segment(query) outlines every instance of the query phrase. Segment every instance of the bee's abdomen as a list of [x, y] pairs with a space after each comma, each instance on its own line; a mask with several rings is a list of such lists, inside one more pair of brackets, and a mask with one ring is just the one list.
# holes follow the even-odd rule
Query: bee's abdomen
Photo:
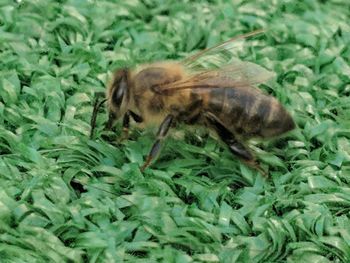
[[270, 107], [271, 109], [267, 119], [264, 121], [259, 134], [262, 137], [271, 137], [280, 135], [289, 131], [295, 128], [295, 124], [291, 116], [285, 109], [278, 101], [271, 97]]
[[236, 133], [246, 137], [271, 137], [280, 135], [294, 128], [294, 122], [289, 114], [277, 100], [270, 96], [264, 94], [257, 90], [247, 87], [243, 88], [219, 88], [211, 90], [207, 105], [208, 110], [217, 115], [227, 127]]

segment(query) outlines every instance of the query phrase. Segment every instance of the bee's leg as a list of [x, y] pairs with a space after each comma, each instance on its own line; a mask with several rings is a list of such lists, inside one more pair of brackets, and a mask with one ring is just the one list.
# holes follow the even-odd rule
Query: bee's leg
[[114, 124], [116, 119], [116, 115], [112, 112], [110, 112], [108, 118], [108, 120], [105, 126], [105, 130], [110, 131], [112, 129], [113, 125]]
[[143, 122], [143, 118], [139, 115], [130, 110], [129, 109], [130, 114], [134, 121], [138, 123], [142, 123]]
[[127, 139], [129, 134], [130, 118], [131, 116], [135, 122], [140, 123], [143, 121], [143, 118], [135, 113], [129, 110], [124, 114], [122, 126], [123, 127], [123, 131], [122, 140]]
[[149, 153], [145, 162], [141, 168], [140, 168], [142, 172], [143, 172], [151, 162], [157, 155], [159, 152], [161, 148], [161, 143], [167, 134], [171, 126], [174, 119], [174, 117], [172, 114], [168, 114], [161, 124], [157, 133], [157, 137], [155, 142], [152, 147]]
[[208, 122], [215, 130], [219, 136], [227, 145], [232, 153], [237, 156], [244, 162], [251, 167], [259, 171], [265, 176], [267, 175], [265, 171], [261, 168], [258, 162], [246, 146], [237, 139], [233, 133], [224, 126], [216, 116], [211, 113], [206, 113], [205, 115], [206, 119]]
[[129, 134], [130, 115], [130, 111], [127, 111], [124, 115], [122, 125], [122, 135], [121, 140], [127, 139]]

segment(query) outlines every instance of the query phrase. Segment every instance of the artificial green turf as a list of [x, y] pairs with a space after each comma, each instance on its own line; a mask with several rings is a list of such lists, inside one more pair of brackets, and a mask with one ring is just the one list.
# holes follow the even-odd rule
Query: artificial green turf
[[[226, 1], [222, 0], [184, 1], [159, 0], [97, 1], [72, 0], [68, 1], [24, 1], [0, 0], [0, 262], [256, 262], [350, 262], [350, 32], [350, 2], [346, 0], [317, 1], [307, 0]], [[114, 68], [153, 60], [181, 58], [194, 51], [258, 28], [270, 29], [255, 49], [241, 56], [277, 72], [276, 81], [261, 87], [279, 99], [293, 115], [298, 128], [283, 138], [255, 144], [254, 149], [271, 177], [267, 179], [238, 162], [220, 142], [188, 132], [183, 140], [169, 138], [159, 159], [143, 174], [138, 170], [155, 136], [151, 131], [134, 130], [129, 140], [116, 147], [101, 139], [101, 129], [107, 115], [101, 113], [98, 117], [98, 133], [92, 141], [88, 139], [94, 93], [104, 91], [108, 73]], [[85, 192], [80, 190], [78, 181], [85, 185]]]

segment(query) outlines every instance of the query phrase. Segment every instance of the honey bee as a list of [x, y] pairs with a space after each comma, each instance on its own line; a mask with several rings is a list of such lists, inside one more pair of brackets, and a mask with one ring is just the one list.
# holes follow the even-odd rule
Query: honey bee
[[141, 169], [143, 171], [152, 161], [160, 151], [162, 142], [173, 125], [177, 123], [183, 123], [189, 125], [204, 125], [215, 132], [233, 154], [248, 165], [265, 173], [245, 142], [254, 137], [267, 138], [278, 136], [294, 129], [295, 125], [291, 116], [281, 104], [272, 96], [265, 94], [254, 86], [266, 81], [274, 75], [269, 71], [256, 64], [239, 60], [234, 60], [219, 68], [194, 70], [198, 63], [199, 59], [228, 51], [231, 44], [261, 33], [260, 31], [236, 37], [218, 45], [200, 52], [181, 61], [172, 61], [158, 62], [139, 66], [135, 69], [120, 69], [115, 72], [113, 79], [106, 92], [106, 99], [95, 107], [92, 119], [92, 134], [95, 123], [98, 106], [107, 100], [109, 116], [106, 128], [110, 129], [117, 120], [122, 117], [123, 129], [125, 136], [127, 135], [131, 118], [138, 123], [142, 123], [146, 126], [152, 126], [156, 125], [159, 127], [156, 139]]

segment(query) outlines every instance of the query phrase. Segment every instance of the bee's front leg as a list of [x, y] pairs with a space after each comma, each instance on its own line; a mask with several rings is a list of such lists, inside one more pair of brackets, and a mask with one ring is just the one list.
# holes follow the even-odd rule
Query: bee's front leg
[[148, 167], [152, 160], [156, 157], [159, 152], [161, 148], [161, 143], [167, 134], [171, 126], [174, 119], [174, 117], [172, 114], [168, 114], [161, 124], [157, 133], [157, 137], [149, 153], [145, 162], [141, 168], [140, 169], [142, 172]]
[[129, 134], [130, 121], [130, 117], [132, 117], [132, 118], [135, 122], [139, 123], [143, 122], [143, 118], [132, 111], [130, 110], [128, 110], [124, 115], [122, 125], [122, 135], [121, 140], [127, 139]]
[[219, 136], [227, 145], [232, 153], [237, 156], [244, 162], [249, 166], [259, 171], [265, 176], [267, 176], [267, 173], [261, 167], [258, 162], [246, 146], [238, 140], [232, 132], [226, 128], [214, 114], [208, 112], [204, 114], [205, 117], [208, 122], [215, 130]]
[[111, 112], [109, 112], [107, 124], [106, 122], [105, 126], [105, 130], [110, 131], [112, 129], [113, 125], [114, 124], [116, 120], [116, 116], [115, 113]]
[[130, 117], [130, 111], [127, 111], [124, 115], [122, 125], [122, 135], [121, 140], [127, 139], [129, 135]]

